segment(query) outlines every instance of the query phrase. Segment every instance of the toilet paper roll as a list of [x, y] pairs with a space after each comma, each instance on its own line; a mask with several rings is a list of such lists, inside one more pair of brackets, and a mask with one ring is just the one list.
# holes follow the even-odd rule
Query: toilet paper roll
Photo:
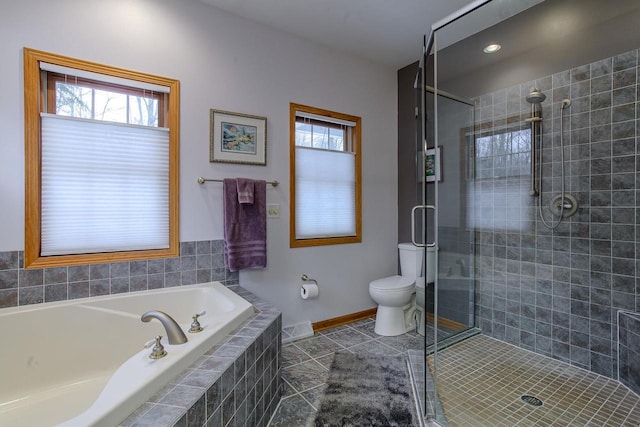
[[313, 299], [317, 297], [319, 293], [318, 285], [314, 284], [303, 284], [300, 291], [301, 297], [301, 298], [305, 300], [309, 299]]

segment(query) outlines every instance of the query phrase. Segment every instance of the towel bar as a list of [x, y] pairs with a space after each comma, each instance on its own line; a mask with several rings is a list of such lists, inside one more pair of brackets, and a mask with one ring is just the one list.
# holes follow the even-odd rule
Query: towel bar
[[[221, 179], [206, 179], [203, 177], [198, 177], [197, 181], [199, 184], [203, 184], [208, 181], [213, 182], [223, 182], [223, 180]], [[277, 187], [279, 185], [279, 181], [275, 180], [273, 181], [267, 181], [267, 184], [269, 184], [273, 186], [273, 187]]]

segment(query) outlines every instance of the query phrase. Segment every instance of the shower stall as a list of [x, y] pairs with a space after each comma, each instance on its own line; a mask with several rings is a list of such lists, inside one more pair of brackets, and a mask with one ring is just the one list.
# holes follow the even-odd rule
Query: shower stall
[[576, 366], [640, 389], [629, 377], [640, 374], [630, 364], [626, 346], [624, 360], [619, 359], [621, 328], [637, 323], [617, 321], [618, 313], [640, 312], [640, 292], [636, 290], [640, 265], [636, 261], [640, 238], [637, 184], [640, 83], [640, 3], [635, 0], [478, 0], [434, 25], [425, 36], [423, 58], [398, 72], [399, 98], [399, 218], [412, 218], [399, 224], [399, 241], [414, 240], [417, 245], [436, 244], [435, 281], [425, 285], [424, 349], [409, 356], [416, 364], [413, 375], [424, 419], [446, 425], [450, 409], [440, 403], [439, 355], [477, 333]]

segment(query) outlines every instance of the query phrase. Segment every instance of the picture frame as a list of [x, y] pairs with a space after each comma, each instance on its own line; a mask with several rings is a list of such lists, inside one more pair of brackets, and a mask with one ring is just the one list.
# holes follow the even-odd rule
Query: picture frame
[[210, 162], [230, 163], [266, 166], [266, 131], [267, 117], [257, 116], [220, 110], [210, 109]]
[[439, 146], [419, 153], [419, 163], [418, 178], [419, 182], [424, 182], [426, 177], [426, 182], [442, 182], [443, 178], [443, 173], [442, 169], [443, 161], [443, 149], [441, 145]]

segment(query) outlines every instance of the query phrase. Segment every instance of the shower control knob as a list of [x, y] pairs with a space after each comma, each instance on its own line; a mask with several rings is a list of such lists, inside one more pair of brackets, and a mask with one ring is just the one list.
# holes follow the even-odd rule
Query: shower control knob
[[561, 216], [564, 218], [569, 217], [573, 215], [577, 212], [578, 206], [578, 201], [573, 195], [569, 194], [564, 194], [564, 201], [561, 194], [552, 198], [549, 204], [549, 208], [553, 215], [557, 217]]

